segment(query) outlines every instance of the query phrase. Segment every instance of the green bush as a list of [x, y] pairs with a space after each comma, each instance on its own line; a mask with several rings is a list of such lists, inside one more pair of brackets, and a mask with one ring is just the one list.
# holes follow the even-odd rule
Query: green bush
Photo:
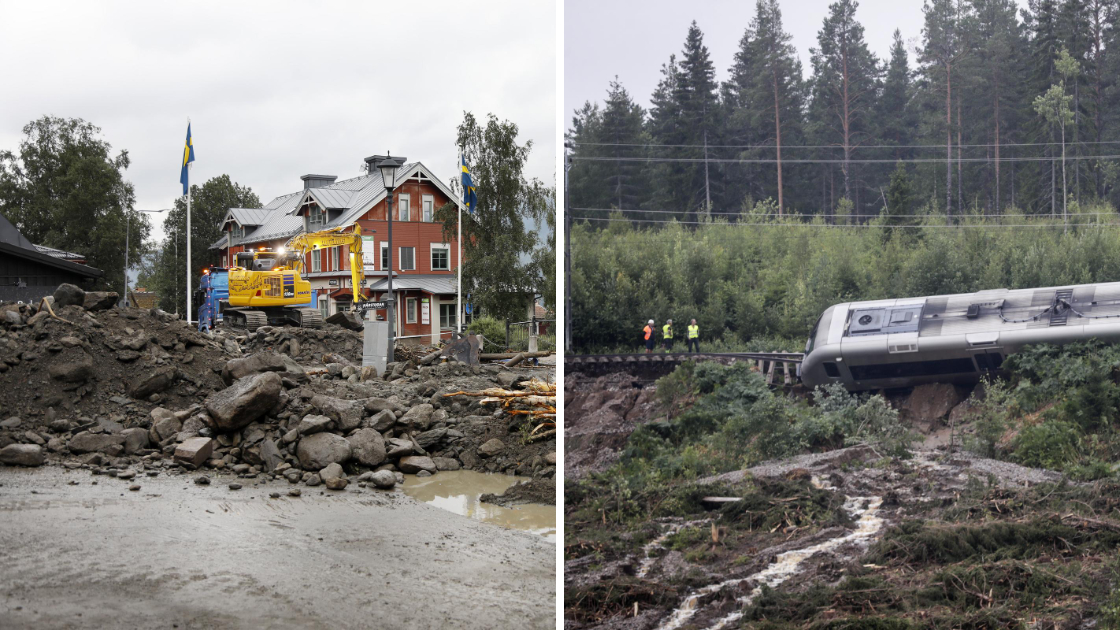
[[485, 317], [477, 319], [470, 323], [467, 329], [469, 333], [480, 334], [484, 337], [485, 341], [483, 348], [483, 352], [501, 352], [505, 350], [506, 336], [506, 332], [505, 323], [493, 318]]
[[1076, 462], [1079, 456], [1080, 429], [1072, 423], [1051, 419], [1038, 424], [1022, 427], [1011, 445], [1013, 461], [1026, 466], [1062, 470]]

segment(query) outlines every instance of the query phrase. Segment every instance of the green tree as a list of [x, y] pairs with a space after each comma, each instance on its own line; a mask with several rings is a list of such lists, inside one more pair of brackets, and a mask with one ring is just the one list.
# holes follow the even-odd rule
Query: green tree
[[[902, 161], [898, 161], [892, 174], [886, 198], [885, 219], [885, 224], [889, 226], [912, 225], [918, 223], [912, 213], [914, 198], [911, 181], [905, 165]], [[894, 228], [906, 234], [912, 235], [917, 233], [917, 228]]]
[[[538, 180], [525, 178], [523, 170], [532, 148], [532, 141], [518, 142], [518, 126], [510, 121], [501, 121], [491, 113], [483, 125], [468, 111], [457, 131], [457, 145], [462, 147], [477, 191], [478, 207], [473, 213], [464, 217], [462, 228], [463, 268], [463, 288], [488, 316], [500, 319], [519, 319], [524, 317], [528, 298], [546, 291], [541, 266], [531, 258], [538, 241], [537, 235], [525, 228], [528, 221], [543, 221], [555, 210], [554, 191]], [[438, 213], [437, 220], [443, 223], [444, 234], [450, 239], [457, 233], [457, 214], [455, 204], [446, 204]]]
[[[101, 129], [85, 120], [45, 116], [25, 125], [18, 153], [0, 150], [0, 210], [32, 243], [84, 254], [89, 265], [106, 272], [99, 282], [101, 288], [123, 290], [126, 234], [126, 213], [132, 209], [135, 199], [133, 185], [124, 179], [124, 172], [131, 163], [126, 149], [113, 156], [111, 145], [101, 137]], [[145, 251], [151, 224], [145, 215], [132, 213], [128, 246], [130, 260], [137, 261]]]
[[822, 117], [815, 121], [818, 131], [819, 144], [839, 145], [843, 151], [843, 173], [844, 197], [850, 201], [853, 197], [851, 191], [851, 158], [853, 148], [867, 139], [870, 129], [879, 72], [878, 61], [868, 48], [863, 36], [864, 28], [854, 17], [859, 5], [856, 0], [839, 0], [829, 5], [829, 12], [817, 37], [818, 47], [811, 49], [814, 76], [812, 80], [813, 110]]
[[[231, 208], [261, 208], [262, 204], [251, 188], [234, 182], [226, 173], [206, 181], [201, 185], [191, 184], [191, 265], [192, 291], [196, 288], [201, 271], [206, 266], [221, 262], [217, 251], [209, 248], [225, 234], [221, 230], [222, 221]], [[164, 223], [165, 238], [156, 257], [150, 277], [145, 278], [152, 289], [156, 291], [160, 300], [160, 307], [169, 312], [185, 313], [186, 309], [186, 199], [180, 196], [175, 202]]]
[[701, 161], [701, 164], [682, 165], [685, 177], [682, 183], [690, 193], [686, 210], [690, 213], [708, 214], [712, 206], [712, 183], [716, 173], [709, 165], [709, 144], [716, 143], [716, 131], [719, 126], [719, 109], [713, 65], [707, 48], [703, 42], [703, 35], [694, 20], [688, 32], [680, 63], [679, 79], [674, 96], [678, 104], [681, 117], [681, 143], [684, 156]]
[[1071, 57], [1068, 51], [1064, 47], [1058, 54], [1055, 66], [1061, 78], [1060, 82], [1051, 86], [1046, 92], [1036, 98], [1034, 102], [1034, 110], [1051, 125], [1057, 126], [1060, 130], [1062, 154], [1063, 220], [1068, 222], [1065, 136], [1066, 127], [1074, 122], [1074, 114], [1070, 107], [1074, 97], [1066, 93], [1066, 82], [1076, 78], [1079, 73], [1079, 63]]

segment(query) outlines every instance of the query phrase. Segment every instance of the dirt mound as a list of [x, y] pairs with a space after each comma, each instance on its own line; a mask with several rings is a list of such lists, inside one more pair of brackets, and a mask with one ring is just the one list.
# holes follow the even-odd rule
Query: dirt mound
[[[454, 362], [421, 365], [407, 352], [380, 378], [360, 377], [361, 334], [335, 326], [314, 330], [264, 327], [250, 334], [203, 335], [163, 311], [131, 309], [88, 310], [75, 304], [56, 310], [57, 318], [28, 305], [0, 305], [0, 451], [1, 462], [22, 465], [60, 464], [109, 472], [217, 470], [249, 478], [264, 474], [298, 483], [344, 489], [348, 476], [359, 475], [358, 484], [387, 484], [392, 479], [362, 475], [377, 472], [428, 474], [463, 468], [551, 479], [555, 476], [555, 437], [531, 433], [539, 421], [474, 396], [445, 394], [480, 391], [542, 376], [540, 370], [466, 365]], [[326, 366], [323, 355], [335, 355]]]
[[529, 503], [555, 505], [556, 489], [555, 479], [534, 479], [527, 482], [513, 485], [500, 495], [487, 493], [480, 496], [480, 501], [508, 507]]
[[602, 471], [614, 464], [629, 436], [638, 425], [654, 420], [656, 410], [655, 389], [651, 383], [625, 373], [614, 373], [594, 378], [577, 373], [566, 373], [565, 382], [565, 436], [566, 440], [565, 477], [571, 479], [578, 479], [589, 473]]

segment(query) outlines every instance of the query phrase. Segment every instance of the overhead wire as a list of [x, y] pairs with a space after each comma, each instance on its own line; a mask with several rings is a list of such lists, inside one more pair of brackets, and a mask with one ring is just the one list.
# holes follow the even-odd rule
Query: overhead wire
[[[627, 143], [602, 143], [580, 142], [570, 142], [571, 146], [639, 147], [646, 148], [705, 148], [712, 149], [725, 148], [748, 149], [777, 149], [777, 145], [730, 145]], [[950, 146], [953, 148], [993, 148], [1047, 146], [1061, 146], [1062, 142], [1047, 142], [1045, 143], [1018, 143], [956, 144]], [[935, 149], [946, 150], [950, 145], [926, 145], [850, 145], [849, 150], [866, 149]], [[844, 149], [843, 145], [782, 145], [781, 149]], [[1120, 144], [1120, 140], [1113, 140], [1065, 142], [1066, 146], [1116, 144]]]
[[[1041, 224], [969, 224], [965, 223], [940, 225], [936, 224], [888, 224], [884, 225], [866, 224], [826, 224], [798, 222], [794, 223], [716, 223], [700, 221], [648, 220], [640, 220], [621, 218], [582, 217], [577, 220], [584, 221], [634, 223], [694, 225], [716, 227], [781, 227], [804, 228], [856, 228], [875, 229], [906, 228], [937, 229], [942, 228], [955, 229], [970, 228], [991, 229], [1014, 228], [1068, 228], [1069, 226], [1058, 222]], [[1117, 227], [1120, 223], [1099, 223], [1075, 224], [1080, 227]], [[971, 215], [957, 215], [966, 218]]]
[[[821, 214], [804, 215], [800, 213], [774, 213], [728, 212], [712, 211], [701, 213], [707, 216], [735, 216], [755, 218], [760, 217], [790, 217], [795, 218], [801, 216], [814, 217], [818, 216], [870, 218], [883, 217], [929, 218], [936, 215], [922, 214], [903, 214], [893, 215], [881, 213]], [[700, 215], [701, 211], [685, 211], [603, 208], [568, 208], [571, 212], [632, 213], [666, 214], [677, 215], [696, 213]], [[1019, 218], [1054, 219], [1059, 217], [1047, 215], [1029, 214], [1012, 214], [992, 214], [982, 215], [968, 214], [952, 215], [956, 217], [965, 217], [979, 219], [1004, 218]], [[1077, 212], [1064, 215], [1068, 217], [1083, 216], [1120, 216], [1115, 212]]]
[[[927, 163], [942, 164], [946, 162], [993, 163], [1034, 162], [1057, 161], [1063, 159], [1058, 157], [1013, 157], [953, 158], [949, 160], [942, 158], [896, 158], [874, 159], [800, 158], [795, 159], [743, 158], [721, 158], [703, 157], [697, 158], [675, 157], [609, 157], [577, 156], [573, 155], [569, 158], [574, 161], [595, 162], [693, 163], [774, 164], [892, 164], [897, 162], [912, 163]], [[1066, 156], [1066, 161], [1120, 159], [1120, 154], [1077, 156]]]

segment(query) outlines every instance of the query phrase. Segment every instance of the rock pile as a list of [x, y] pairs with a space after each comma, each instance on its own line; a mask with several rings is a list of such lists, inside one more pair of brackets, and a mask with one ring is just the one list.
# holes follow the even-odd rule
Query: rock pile
[[[385, 374], [362, 377], [357, 366], [342, 363], [355, 347], [360, 361], [361, 335], [348, 330], [310, 330], [264, 327], [250, 334], [204, 336], [162, 311], [108, 308], [85, 293], [79, 306], [74, 295], [55, 300], [57, 319], [31, 305], [0, 305], [0, 419], [0, 464], [34, 466], [54, 462], [106, 471], [204, 471], [247, 478], [267, 476], [340, 491], [351, 483], [378, 488], [392, 487], [406, 474], [426, 475], [463, 468], [552, 479], [555, 475], [555, 439], [529, 440], [530, 418], [482, 404], [477, 398], [447, 393], [480, 390], [527, 380], [532, 371], [447, 363], [421, 364], [414, 359], [390, 364]], [[306, 368], [298, 358], [312, 360]], [[333, 362], [320, 363], [324, 354]]]

